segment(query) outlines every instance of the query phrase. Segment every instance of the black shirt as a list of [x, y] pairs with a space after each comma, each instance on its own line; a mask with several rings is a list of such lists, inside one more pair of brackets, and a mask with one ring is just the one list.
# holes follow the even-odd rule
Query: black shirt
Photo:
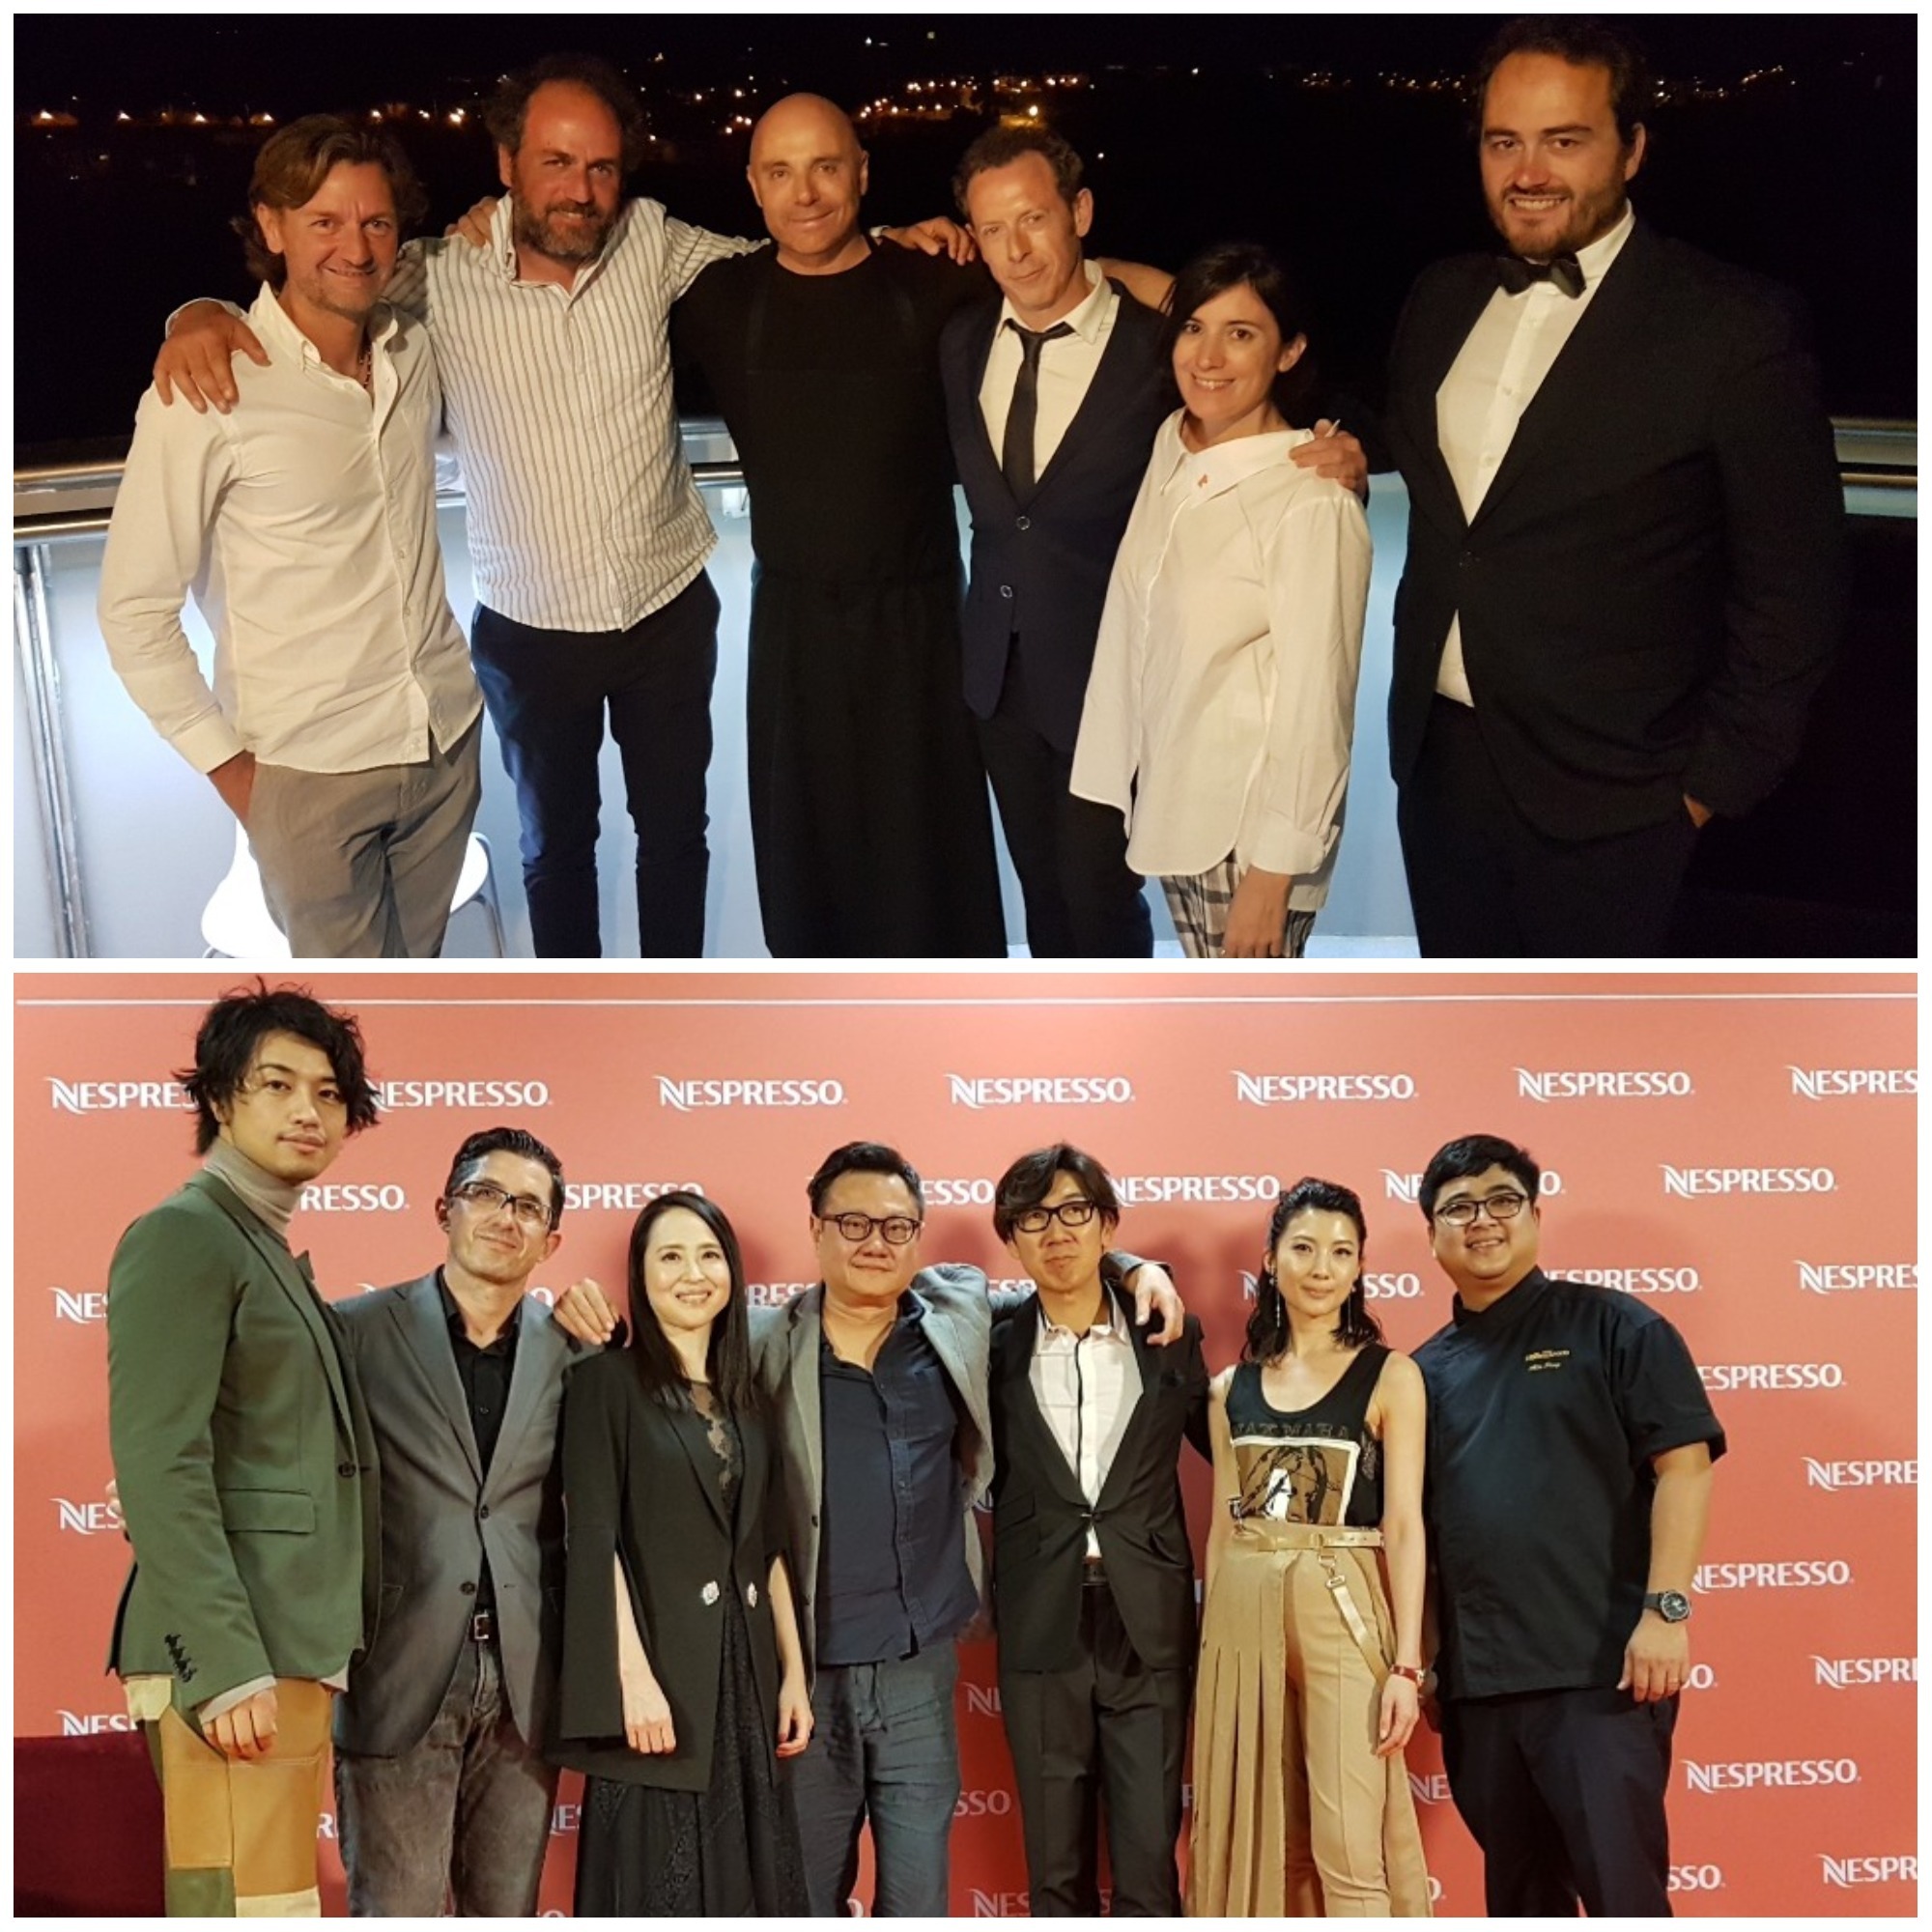
[[[439, 1269], [437, 1280], [483, 1474], [487, 1478], [507, 1406], [523, 1312], [521, 1301], [491, 1345], [479, 1348], [467, 1334], [464, 1314]], [[478, 1610], [494, 1609], [494, 1588], [486, 1559], [478, 1579], [475, 1606]]]
[[1648, 1575], [1655, 1455], [1703, 1440], [1717, 1459], [1726, 1446], [1687, 1347], [1672, 1325], [1650, 1308], [1597, 1284], [1549, 1279], [1537, 1270], [1484, 1313], [1457, 1304], [1454, 1321], [1414, 1352], [1429, 1392], [1425, 1513], [1437, 1577], [1441, 1646], [1437, 1666], [1446, 1698], [1615, 1685], [1625, 1647], [1641, 1614]]
[[854, 1664], [900, 1658], [959, 1634], [978, 1609], [978, 1595], [966, 1564], [963, 1535], [965, 1480], [955, 1456], [960, 1422], [949, 1373], [923, 1333], [923, 1309], [908, 1294], [897, 1322], [879, 1350], [871, 1369], [840, 1360], [822, 1337], [820, 1355], [824, 1489], [816, 1657], [822, 1664]]

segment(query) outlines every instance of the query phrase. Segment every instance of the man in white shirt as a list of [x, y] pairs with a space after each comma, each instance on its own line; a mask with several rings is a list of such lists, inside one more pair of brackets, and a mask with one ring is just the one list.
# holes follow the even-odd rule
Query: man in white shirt
[[1084, 1151], [1061, 1143], [1020, 1156], [996, 1184], [993, 1226], [1036, 1292], [997, 1310], [988, 1375], [994, 1440], [994, 1597], [1001, 1699], [1020, 1800], [1032, 1916], [1098, 1915], [1098, 1820], [1104, 1810], [1114, 1916], [1179, 1917], [1181, 1902], [1175, 1861], [1197, 1636], [1193, 1561], [1177, 1467], [1184, 1436], [1206, 1457], [1208, 1384], [1199, 1321], [1188, 1316], [1178, 1340], [1162, 1349], [1134, 1324], [1110, 1248], [1121, 1208], [1107, 1171]]
[[1626, 190], [1645, 157], [1647, 83], [1630, 43], [1601, 24], [1558, 18], [1517, 22], [1495, 40], [1478, 71], [1483, 190], [1508, 255], [1460, 257], [1428, 270], [1411, 295], [1392, 352], [1388, 433], [1410, 494], [1409, 550], [1397, 609], [1389, 735], [1406, 864], [1423, 953], [1471, 956], [1649, 954], [1667, 951], [1672, 909], [1700, 827], [1714, 814], [1742, 815], [1774, 787], [1792, 762], [1838, 625], [1842, 497], [1803, 319], [1787, 293], [1658, 235], [1633, 214]]
[[[153, 390], [144, 399], [105, 548], [99, 597], [99, 626], [119, 675], [158, 730], [215, 788], [247, 829], [269, 906], [298, 957], [435, 957], [440, 949], [478, 795], [478, 690], [446, 598], [436, 528], [433, 447], [441, 411], [436, 365], [425, 331], [381, 301], [395, 265], [402, 222], [421, 209], [422, 195], [399, 149], [385, 135], [333, 116], [310, 116], [271, 136], [256, 160], [243, 240], [264, 286], [249, 314], [264, 353], [237, 376], [248, 407], [231, 417], [167, 411]], [[199, 668], [180, 618], [190, 587], [216, 636], [213, 690]]]

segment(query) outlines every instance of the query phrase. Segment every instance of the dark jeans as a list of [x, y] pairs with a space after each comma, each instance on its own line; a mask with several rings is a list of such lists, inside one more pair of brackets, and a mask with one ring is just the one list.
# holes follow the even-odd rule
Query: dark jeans
[[1420, 951], [1425, 957], [1630, 957], [1665, 952], [1671, 916], [1696, 840], [1696, 828], [1682, 806], [1662, 822], [1602, 838], [1565, 841], [1537, 831], [1509, 798], [1469, 706], [1437, 696], [1414, 771], [1398, 795], [1398, 824]]
[[1117, 810], [1071, 795], [1072, 753], [1060, 751], [1030, 720], [1016, 643], [997, 708], [990, 718], [975, 720], [981, 755], [997, 803], [1005, 838], [1023, 894], [1029, 952], [1034, 957], [1151, 957], [1153, 930], [1141, 878], [1126, 866], [1126, 828]]
[[558, 1773], [518, 1735], [503, 1696], [500, 1662], [494, 1645], [464, 1644], [440, 1707], [421, 1742], [392, 1759], [337, 1749], [335, 1767], [340, 1833], [352, 1916], [439, 1917], [452, 1899], [456, 1916], [531, 1917], [549, 1839]]
[[1442, 1705], [1444, 1760], [1457, 1808], [1484, 1852], [1486, 1906], [1489, 1917], [1576, 1916], [1579, 1899], [1589, 1916], [1669, 1917], [1667, 1827], [1664, 1804], [1678, 1699], [1641, 1705], [1615, 1689], [1591, 1689], [1486, 1699], [1449, 1700]]
[[1180, 1917], [1182, 1908], [1175, 1857], [1180, 1820], [1191, 1671], [1149, 1669], [1134, 1651], [1108, 1585], [1094, 1582], [1081, 1590], [1079, 1662], [1064, 1671], [1001, 1671], [1001, 1697], [1022, 1813], [1032, 1917], [1099, 1915], [1097, 1858], [1100, 1814], [1104, 1804], [1112, 1889], [1111, 1916]]
[[536, 953], [548, 957], [601, 957], [596, 866], [600, 805], [598, 763], [606, 713], [622, 760], [628, 809], [638, 838], [637, 888], [641, 952], [646, 956], [701, 957], [708, 862], [705, 779], [712, 750], [711, 696], [717, 660], [718, 597], [702, 574], [667, 605], [620, 633], [574, 633], [532, 628], [478, 605], [470, 637], [473, 665], [518, 797], [524, 876]]
[[844, 1916], [856, 1878], [861, 1829], [869, 1821], [874, 1843], [875, 1917], [945, 1917], [949, 1910], [949, 1839], [961, 1788], [953, 1701], [958, 1660], [950, 1640], [907, 1659], [868, 1664], [820, 1666], [812, 1693], [815, 1729], [807, 1752], [791, 1762], [792, 1786], [805, 1856], [808, 1892], [813, 1916]]

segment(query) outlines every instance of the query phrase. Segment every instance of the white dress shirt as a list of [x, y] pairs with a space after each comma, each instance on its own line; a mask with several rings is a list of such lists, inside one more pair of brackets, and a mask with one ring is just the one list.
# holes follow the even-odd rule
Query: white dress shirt
[[[1579, 297], [1567, 297], [1549, 281], [1537, 281], [1514, 296], [1498, 288], [1477, 320], [1438, 389], [1436, 399], [1438, 442], [1467, 520], [1474, 518], [1526, 412], [1589, 304], [1602, 278], [1630, 235], [1634, 215], [1628, 205], [1622, 220], [1577, 254], [1585, 286]], [[1438, 668], [1437, 693], [1473, 706], [1463, 656], [1460, 616], [1452, 616]]]
[[[432, 446], [441, 415], [436, 366], [426, 331], [379, 305], [371, 326], [373, 393], [330, 369], [265, 284], [246, 319], [271, 358], [266, 368], [242, 357], [233, 365], [241, 402], [231, 414], [162, 406], [152, 388], [144, 398], [101, 561], [99, 627], [118, 674], [152, 723], [193, 767], [206, 773], [246, 750], [266, 763], [332, 774], [420, 762], [458, 740], [482, 709], [464, 637], [447, 605], [437, 527]], [[214, 635], [213, 689], [203, 675], [180, 620], [189, 588]]]
[[487, 248], [452, 237], [408, 243], [387, 295], [392, 304], [428, 321], [442, 377], [446, 412], [466, 474], [469, 546], [480, 602], [526, 626], [575, 632], [621, 631], [668, 603], [699, 574], [717, 542], [680, 445], [667, 329], [669, 307], [710, 263], [755, 246], [671, 219], [655, 200], [629, 200], [599, 255], [577, 272], [571, 286], [518, 280], [510, 198], [497, 205]]
[[1324, 902], [1343, 820], [1372, 548], [1362, 505], [1351, 492], [1290, 462], [1289, 452], [1312, 434], [1298, 429], [1241, 438], [1194, 454], [1180, 440], [1179, 412], [1162, 426], [1112, 574], [1071, 772], [1073, 794], [1120, 809], [1129, 827], [1128, 863], [1143, 875], [1194, 876], [1227, 860], [1293, 876], [1291, 906], [1310, 910]]
[[[1083, 1332], [1055, 1323], [1038, 1302], [1039, 1328], [1030, 1371], [1030, 1385], [1049, 1429], [1089, 1504], [1097, 1504], [1115, 1456], [1141, 1393], [1141, 1379], [1127, 1324], [1111, 1292], [1104, 1289], [1099, 1319]], [[1098, 1558], [1101, 1553], [1096, 1533], [1090, 1524], [1087, 1534], [1087, 1557]]]
[[[1064, 320], [1073, 334], [1041, 344], [1037, 375], [1034, 474], [1041, 477], [1086, 396], [1112, 333], [1119, 307], [1119, 294], [1092, 261], [1082, 264], [1090, 293]], [[1002, 305], [980, 391], [981, 412], [994, 455], [1003, 459], [1007, 420], [1023, 357], [1020, 340], [1007, 323], [1010, 320], [1025, 327], [1008, 299]]]

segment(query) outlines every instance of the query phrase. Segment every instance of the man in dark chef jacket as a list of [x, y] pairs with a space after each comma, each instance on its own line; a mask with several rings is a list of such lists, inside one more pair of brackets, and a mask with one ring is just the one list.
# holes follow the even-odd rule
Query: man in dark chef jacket
[[1441, 1631], [1437, 1669], [1446, 1767], [1457, 1807], [1483, 1849], [1490, 1916], [1567, 1915], [1669, 1916], [1664, 1800], [1678, 1695], [1689, 1672], [1689, 1593], [1705, 1533], [1713, 1463], [1726, 1445], [1687, 1347], [1673, 1326], [1651, 1309], [1599, 1284], [1548, 1278], [1538, 1268], [1540, 1167], [1523, 1148], [1479, 1134], [1449, 1142], [1431, 1160], [1417, 1194], [1436, 1259], [1456, 1290], [1453, 1321], [1414, 1352], [1430, 1395], [1425, 1502]]

